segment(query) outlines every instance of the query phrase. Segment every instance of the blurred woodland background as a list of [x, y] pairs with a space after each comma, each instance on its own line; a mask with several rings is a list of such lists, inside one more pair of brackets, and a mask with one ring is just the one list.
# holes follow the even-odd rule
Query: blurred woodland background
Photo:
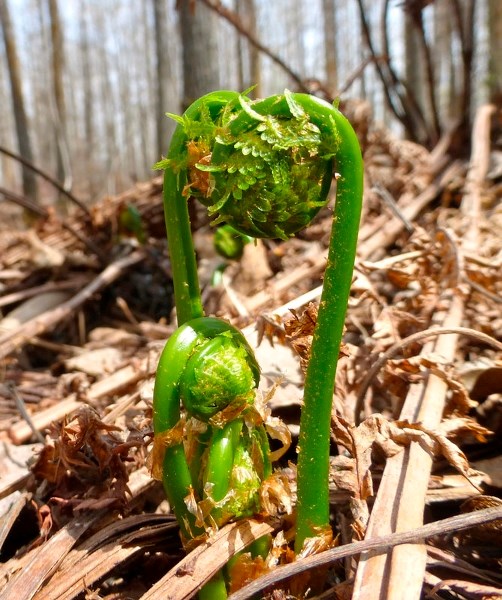
[[431, 149], [446, 136], [445, 150], [455, 156], [468, 155], [472, 120], [476, 107], [487, 100], [498, 103], [502, 88], [502, 3], [498, 0], [255, 0], [146, 0], [139, 2], [128, 0], [0, 0], [0, 198], [16, 193], [33, 202], [52, 203], [57, 192], [4, 152], [11, 152], [44, 170], [86, 203], [125, 190], [135, 182], [152, 178], [152, 166], [167, 149], [174, 123], [165, 117], [166, 112], [180, 113], [193, 99], [211, 90], [256, 88], [251, 93], [262, 97], [289, 89], [316, 93], [328, 99], [364, 98], [371, 104], [375, 118], [396, 132]]

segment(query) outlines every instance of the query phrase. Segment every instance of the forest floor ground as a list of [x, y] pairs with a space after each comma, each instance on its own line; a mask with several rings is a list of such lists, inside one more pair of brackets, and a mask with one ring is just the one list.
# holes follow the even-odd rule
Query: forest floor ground
[[[501, 116], [484, 107], [475, 122], [472, 156], [453, 161], [439, 147], [432, 151], [399, 139], [373, 124], [366, 104], [353, 104], [349, 115], [360, 137], [366, 165], [365, 197], [358, 252], [333, 402], [330, 494], [335, 546], [324, 578], [298, 560], [288, 578], [280, 582], [276, 566], [292, 561], [284, 536], [266, 563], [247, 568], [246, 575], [265, 575], [267, 598], [299, 598], [309, 587], [317, 598], [501, 598], [502, 581], [502, 153]], [[293, 519], [286, 509], [272, 521], [226, 526], [187, 563], [160, 483], [151, 478], [148, 459], [152, 438], [152, 391], [158, 355], [174, 327], [170, 266], [164, 236], [161, 178], [157, 177], [117, 196], [101, 198], [85, 212], [77, 208], [64, 218], [52, 209], [27, 228], [13, 209], [0, 226], [0, 359], [0, 600], [188, 598], [236, 551], [236, 538], [251, 540], [268, 529], [288, 533]], [[320, 291], [331, 225], [329, 205], [311, 226], [292, 240], [249, 243], [240, 261], [229, 263], [217, 281], [213, 278], [223, 261], [213, 250], [211, 227], [201, 209], [191, 208], [205, 309], [241, 327], [255, 349], [261, 366], [263, 392], [275, 388], [268, 401], [273, 414], [286, 422], [294, 441], [281, 464], [294, 505], [294, 470], [303, 378], [299, 353], [307, 347]], [[408, 531], [410, 543], [397, 545], [391, 534]]]

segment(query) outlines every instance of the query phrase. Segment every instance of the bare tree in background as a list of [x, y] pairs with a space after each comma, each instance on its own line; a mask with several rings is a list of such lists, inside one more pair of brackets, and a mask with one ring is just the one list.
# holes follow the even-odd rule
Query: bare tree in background
[[286, 31], [287, 47], [285, 50], [284, 55], [296, 71], [300, 73], [305, 73], [305, 45], [304, 36], [301, 35], [304, 18], [303, 16], [304, 4], [296, 0], [286, 0], [282, 13], [286, 22]]
[[[33, 157], [25, 108], [21, 79], [21, 70], [18, 58], [11, 20], [7, 0], [0, 0], [0, 21], [2, 29], [8, 67], [14, 116], [15, 125], [20, 155], [28, 162], [33, 162]], [[22, 176], [23, 192], [26, 197], [33, 201], [37, 201], [37, 186], [35, 176], [33, 172], [24, 166], [22, 168]]]
[[424, 116], [428, 131], [428, 144], [433, 145], [438, 142], [441, 132], [436, 96], [436, 80], [431, 46], [428, 42], [425, 31], [426, 27], [424, 21], [424, 9], [427, 3], [422, 0], [409, 0], [403, 4], [405, 22], [404, 33], [406, 58], [405, 81], [410, 94]]
[[178, 107], [173, 105], [174, 100], [173, 95], [168, 92], [168, 88], [172, 86], [172, 81], [173, 77], [171, 65], [171, 59], [169, 45], [169, 35], [167, 25], [167, 0], [153, 0], [155, 32], [156, 86], [156, 121], [157, 155], [159, 158], [166, 153], [169, 138], [174, 128], [174, 122], [169, 119], [165, 116], [165, 112], [178, 112]]
[[[427, 85], [423, 54], [422, 53], [421, 34], [415, 23], [416, 18], [407, 10], [404, 14], [404, 48], [405, 68], [404, 68], [406, 84], [410, 93], [415, 97], [418, 104], [423, 112], [430, 118], [430, 110], [426, 110], [427, 104], [426, 93]], [[419, 14], [417, 18], [421, 18]]]
[[[501, 0], [353, 0], [344, 2], [335, 0], [225, 0], [175, 0], [157, 0], [136, 3], [129, 0], [82, 0], [72, 3], [55, 0], [0, 0], [0, 6], [9, 8], [19, 61], [29, 56], [15, 84], [6, 65], [0, 77], [0, 99], [5, 116], [1, 123], [2, 137], [8, 145], [18, 145], [19, 130], [28, 128], [36, 164], [51, 173], [70, 163], [78, 195], [112, 193], [151, 175], [151, 166], [167, 149], [170, 123], [164, 112], [179, 112], [194, 99], [221, 86], [239, 90], [260, 83], [254, 95], [265, 96], [282, 91], [284, 85], [306, 91], [318, 80], [320, 93], [329, 97], [342, 90], [342, 97], [364, 95], [374, 106], [376, 118], [390, 125], [401, 124], [405, 136], [432, 149], [438, 137], [431, 100], [434, 93], [441, 137], [450, 137], [450, 155], [465, 155], [469, 150], [473, 103], [489, 97], [499, 103], [502, 92]], [[419, 27], [401, 28], [403, 10], [415, 11]], [[19, 166], [4, 157], [2, 173], [15, 182]], [[473, 50], [478, 42], [486, 53], [478, 52], [480, 68], [472, 69]], [[435, 90], [427, 89], [426, 47]], [[413, 41], [408, 40], [409, 68], [404, 67], [405, 31]], [[65, 154], [58, 128], [65, 128], [69, 149]], [[13, 84], [24, 97], [11, 103]], [[22, 146], [18, 149], [26, 159], [31, 153]], [[420, 20], [424, 20], [425, 36], [420, 37]], [[474, 3], [480, 17], [473, 21]], [[8, 63], [1, 45], [1, 60]], [[52, 35], [50, 20], [57, 28]], [[423, 67], [416, 68], [419, 56]], [[40, 182], [39, 193], [46, 189]]]
[[338, 90], [338, 79], [337, 56], [336, 40], [337, 34], [336, 17], [335, 0], [323, 0], [323, 14], [324, 36], [326, 70], [327, 86], [331, 92], [334, 98]]
[[[14, 190], [16, 186], [18, 165], [8, 156], [0, 152], [0, 179], [5, 187]], [[10, 111], [4, 111], [4, 115], [0, 122], [0, 144], [9, 148], [15, 148], [17, 144], [17, 139], [14, 131], [14, 121]], [[3, 52], [0, 58], [2, 66], [0, 69], [0, 106], [6, 107], [10, 106], [11, 102], [10, 86], [8, 82], [8, 68], [3, 68]]]
[[[239, 80], [239, 87], [241, 91], [251, 86], [255, 86], [251, 93], [251, 97], [261, 97], [260, 87], [261, 83], [260, 62], [260, 57], [259, 52], [256, 47], [239, 35], [238, 40]], [[236, 12], [242, 24], [254, 39], [257, 35], [256, 12], [255, 0], [241, 0], [236, 3]], [[247, 58], [247, 70], [245, 67], [245, 58]]]
[[95, 137], [93, 113], [92, 108], [94, 104], [93, 73], [91, 65], [91, 49], [89, 25], [89, 11], [87, 2], [82, 2], [79, 18], [79, 26], [82, 78], [83, 90], [83, 111], [85, 147], [83, 149], [84, 160], [88, 174], [86, 181], [88, 189], [86, 190], [91, 198], [94, 196], [96, 188], [95, 183], [95, 179], [91, 174], [94, 170], [92, 149], [94, 145]]
[[375, 48], [374, 35], [370, 28], [366, 14], [365, 0], [357, 0], [364, 39], [375, 65], [376, 71], [383, 87], [385, 101], [388, 107], [404, 128], [405, 136], [430, 148], [434, 147], [442, 135], [448, 135], [448, 148], [453, 156], [462, 155], [469, 151], [472, 93], [472, 70], [474, 43], [474, 16], [475, 0], [450, 0], [451, 18], [460, 49], [458, 60], [455, 64], [455, 76], [459, 82], [457, 95], [459, 99], [458, 120], [454, 124], [441, 122], [438, 109], [435, 71], [433, 57], [433, 47], [425, 31], [423, 12], [430, 2], [429, 0], [403, 0], [400, 5], [409, 17], [418, 34], [425, 75], [425, 104], [422, 108], [419, 98], [407, 79], [398, 74], [392, 62], [389, 50], [388, 15], [390, 7], [390, 0], [382, 0], [382, 18], [381, 37], [383, 41], [383, 56], [378, 56]]
[[488, 71], [488, 80], [489, 96], [491, 101], [498, 104], [502, 103], [502, 2], [499, 0], [488, 0], [488, 25], [489, 33], [490, 53]]
[[56, 113], [55, 116], [55, 127], [57, 143], [57, 176], [60, 181], [64, 183], [65, 188], [71, 188], [71, 179], [66, 127], [66, 105], [63, 81], [64, 59], [63, 39], [62, 35], [61, 22], [57, 0], [48, 0], [51, 34], [51, 49], [52, 81]]
[[453, 62], [454, 60], [452, 49], [453, 27], [451, 15], [451, 7], [449, 2], [441, 1], [443, 2], [435, 2], [433, 6], [434, 15], [433, 30], [434, 40], [433, 44], [435, 61], [436, 81], [439, 114], [443, 122], [449, 122], [458, 117], [458, 107], [456, 101], [454, 66]]
[[475, 0], [452, 0], [453, 12], [456, 33], [460, 42], [461, 71], [461, 85], [459, 93], [459, 119], [452, 140], [452, 149], [454, 154], [464, 153], [470, 149], [471, 133], [471, 111], [473, 102], [472, 93], [473, 78], [472, 76], [473, 66], [474, 44]]
[[206, 93], [220, 88], [220, 76], [218, 51], [219, 19], [217, 15], [200, 2], [191, 2], [187, 0], [181, 0], [178, 4], [182, 44], [183, 79], [183, 109], [190, 105], [194, 100]]

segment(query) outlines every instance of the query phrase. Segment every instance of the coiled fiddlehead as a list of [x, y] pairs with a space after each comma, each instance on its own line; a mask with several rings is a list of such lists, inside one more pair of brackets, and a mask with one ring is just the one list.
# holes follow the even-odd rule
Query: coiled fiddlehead
[[254, 237], [286, 239], [307, 225], [326, 202], [332, 176], [333, 159], [338, 145], [338, 135], [329, 116], [313, 97], [287, 92], [282, 96], [276, 96], [254, 103], [242, 95], [224, 96], [226, 102], [218, 109], [218, 93], [209, 95], [196, 102], [178, 121], [186, 136], [186, 149], [158, 165], [171, 167], [178, 177], [186, 171], [187, 181], [183, 186], [184, 194], [196, 197], [207, 206], [214, 223], [226, 222], [240, 232]]
[[[259, 368], [253, 353], [242, 334], [229, 324], [217, 318], [203, 317], [194, 319], [180, 326], [169, 339], [162, 353], [157, 371], [154, 392], [154, 424], [155, 438], [154, 463], [162, 461], [161, 477], [169, 500], [178, 519], [186, 541], [204, 534], [206, 516], [218, 526], [232, 517], [250, 516], [258, 509], [258, 492], [260, 484], [271, 472], [268, 445], [259, 422], [248, 429], [242, 417], [253, 410], [256, 390], [259, 380]], [[189, 418], [198, 420], [198, 425], [191, 422], [187, 425], [181, 418], [180, 399]], [[241, 477], [238, 482], [233, 474], [238, 467]], [[205, 498], [205, 506], [196, 506]]]
[[[189, 323], [203, 314], [186, 201], [188, 197], [196, 197], [207, 206], [214, 223], [225, 222], [245, 235], [286, 239], [308, 224], [326, 202], [334, 168], [338, 171], [336, 201], [324, 284], [306, 377], [303, 409], [300, 424], [296, 550], [300, 550], [306, 538], [314, 536], [329, 523], [328, 477], [329, 463], [330, 417], [334, 380], [352, 275], [361, 207], [363, 180], [363, 167], [360, 149], [352, 127], [336, 108], [311, 96], [288, 93], [253, 102], [236, 92], [221, 91], [209, 94], [194, 102], [181, 117], [172, 116], [178, 121], [167, 158], [157, 165], [165, 169], [164, 198], [167, 230], [179, 324]], [[185, 533], [196, 536], [198, 531], [194, 516], [178, 498], [186, 498], [193, 486], [187, 461], [179, 460], [180, 443], [167, 448], [164, 463], [168, 480], [180, 493], [172, 492], [174, 510], [186, 520]], [[219, 434], [232, 447], [231, 439], [242, 438], [242, 421], [239, 416], [236, 421], [228, 421]], [[176, 412], [175, 418], [166, 420], [156, 417], [156, 432], [164, 427], [173, 427], [180, 415]], [[158, 374], [159, 402], [163, 395], [162, 374]], [[236, 396], [246, 397], [245, 384]], [[199, 446], [209, 442], [201, 434]], [[176, 393], [181, 395], [181, 387], [177, 386]]]

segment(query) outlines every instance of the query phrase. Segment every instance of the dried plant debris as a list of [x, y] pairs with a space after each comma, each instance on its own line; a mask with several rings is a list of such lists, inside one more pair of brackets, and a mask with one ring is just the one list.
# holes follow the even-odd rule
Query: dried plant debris
[[127, 503], [128, 489], [128, 463], [133, 460], [129, 455], [130, 449], [144, 446], [145, 442], [142, 436], [132, 433], [124, 440], [119, 434], [121, 428], [103, 422], [94, 409], [84, 405], [75, 415], [61, 423], [54, 423], [51, 427], [50, 440], [43, 448], [31, 469], [37, 483], [41, 485], [37, 491], [38, 495], [43, 495], [51, 505], [56, 505], [63, 509], [68, 509], [74, 513], [81, 511], [108, 508], [124, 509]]

